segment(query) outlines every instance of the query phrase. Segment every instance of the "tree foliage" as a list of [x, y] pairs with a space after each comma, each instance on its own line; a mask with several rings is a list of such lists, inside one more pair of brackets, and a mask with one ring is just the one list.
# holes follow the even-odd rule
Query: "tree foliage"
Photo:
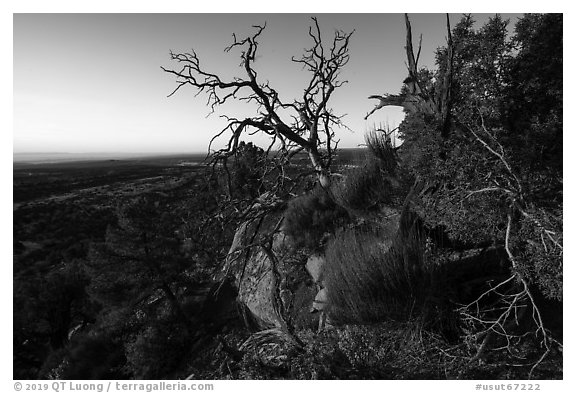
[[263, 184], [265, 179], [266, 159], [265, 151], [251, 142], [247, 143], [241, 141], [235, 153], [233, 164], [232, 187], [236, 193], [249, 199], [253, 199], [265, 192], [265, 185]]
[[[510, 39], [507, 35], [507, 22], [495, 15], [479, 30], [473, 30], [474, 21], [467, 15], [453, 29], [454, 57], [451, 98], [454, 117], [449, 138], [443, 138], [430, 118], [423, 114], [410, 114], [400, 128], [405, 141], [401, 149], [405, 168], [416, 177], [425, 180], [429, 187], [421, 196], [419, 206], [421, 214], [430, 225], [444, 227], [453, 240], [471, 245], [504, 243], [510, 205], [514, 205], [514, 229], [510, 235], [519, 254], [535, 246], [556, 262], [538, 262], [539, 257], [524, 259], [522, 263], [529, 271], [540, 270], [530, 265], [545, 265], [551, 271], [547, 274], [531, 274], [531, 281], [553, 297], [561, 297], [562, 250], [560, 238], [562, 230], [562, 98], [562, 28], [562, 15], [527, 15], [518, 22], [515, 35]], [[435, 80], [442, 80], [447, 49], [437, 51], [438, 68]], [[524, 226], [537, 228], [528, 239], [518, 236]]]
[[[507, 37], [507, 22], [497, 15], [476, 31], [472, 17], [466, 14], [449, 35], [448, 46], [437, 51], [437, 70], [420, 72], [421, 77], [414, 78], [423, 86], [422, 93], [407, 85], [401, 95], [409, 98], [416, 95], [418, 99], [428, 102], [424, 91], [435, 91], [437, 96], [449, 97], [450, 112], [447, 124], [439, 121], [442, 117], [438, 110], [430, 111], [430, 105], [405, 105], [407, 115], [399, 130], [405, 142], [399, 151], [403, 168], [416, 179], [418, 193], [411, 196], [413, 206], [428, 228], [435, 228], [448, 234], [449, 243], [437, 246], [470, 249], [475, 247], [500, 246], [506, 251], [512, 275], [460, 310], [464, 319], [473, 325], [474, 336], [482, 339], [474, 360], [480, 357], [494, 333], [507, 338], [506, 349], [517, 338], [511, 331], [510, 325], [518, 322], [517, 310], [532, 309], [533, 331], [545, 349], [542, 357], [534, 361], [532, 371], [551, 350], [553, 339], [542, 317], [542, 307], [534, 293], [540, 293], [549, 299], [562, 300], [562, 90], [562, 15], [527, 15], [518, 22], [514, 36]], [[482, 297], [496, 296], [501, 311], [494, 315], [480, 305]], [[516, 282], [517, 289], [505, 289], [511, 282]]]

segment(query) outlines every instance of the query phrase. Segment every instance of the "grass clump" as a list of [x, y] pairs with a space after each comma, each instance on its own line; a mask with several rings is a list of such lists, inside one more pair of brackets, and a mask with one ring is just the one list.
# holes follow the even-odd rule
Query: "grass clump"
[[361, 166], [348, 170], [343, 179], [334, 184], [332, 192], [337, 203], [353, 213], [358, 213], [376, 210], [383, 205], [391, 206], [401, 204], [403, 192], [397, 174], [398, 160], [395, 149], [391, 144], [389, 138], [383, 133], [372, 131], [365, 136], [368, 149], [368, 154]]
[[387, 133], [374, 130], [365, 134], [365, 142], [372, 156], [379, 161], [383, 170], [393, 176], [396, 172], [398, 160], [396, 153], [396, 148], [392, 145], [390, 137]]
[[337, 321], [346, 322], [367, 322], [380, 321], [387, 318], [398, 319], [406, 319], [413, 310], [413, 305], [426, 295], [423, 291], [428, 286], [422, 285], [425, 277], [419, 258], [410, 258], [408, 254], [419, 255], [417, 242], [402, 242], [391, 234], [397, 226], [391, 221], [388, 226], [376, 230], [352, 228], [339, 232], [326, 248], [326, 265], [324, 271], [325, 284], [328, 289], [329, 300], [331, 307], [330, 316]]
[[368, 158], [362, 166], [350, 169], [343, 179], [336, 183], [333, 188], [333, 193], [338, 204], [353, 212], [369, 211], [374, 210], [381, 204], [393, 204], [393, 190], [395, 181], [387, 176], [383, 171], [380, 163], [375, 158]]

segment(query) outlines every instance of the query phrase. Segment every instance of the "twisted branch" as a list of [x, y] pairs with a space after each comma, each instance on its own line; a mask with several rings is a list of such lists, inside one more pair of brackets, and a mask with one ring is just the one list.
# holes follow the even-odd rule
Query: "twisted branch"
[[[534, 371], [542, 362], [551, 351], [551, 343], [557, 343], [549, 334], [544, 324], [541, 313], [532, 293], [528, 279], [522, 273], [510, 244], [511, 233], [513, 229], [514, 221], [513, 219], [518, 213], [536, 223], [552, 242], [562, 249], [562, 245], [552, 236], [556, 233], [545, 228], [543, 224], [526, 212], [523, 206], [525, 204], [522, 185], [506, 158], [504, 149], [495, 136], [487, 130], [480, 112], [480, 128], [490, 139], [495, 148], [483, 138], [470, 126], [466, 127], [474, 137], [504, 168], [509, 188], [501, 187], [489, 187], [468, 193], [467, 198], [482, 192], [502, 192], [508, 198], [509, 204], [504, 247], [512, 267], [512, 275], [508, 278], [483, 293], [471, 303], [460, 308], [459, 310], [464, 320], [472, 324], [480, 325], [481, 329], [475, 336], [483, 339], [475, 355], [470, 359], [469, 364], [481, 359], [492, 337], [497, 334], [505, 338], [508, 345], [498, 349], [506, 348], [511, 352], [510, 340], [518, 337], [509, 332], [513, 324], [518, 324], [518, 314], [522, 315], [529, 306], [532, 310], [532, 319], [536, 326], [534, 334], [541, 337], [541, 344], [545, 350], [536, 362], [532, 364], [529, 374], [530, 379]], [[498, 303], [506, 305], [502, 308], [495, 308], [487, 309], [480, 306], [482, 300], [492, 294], [498, 295]], [[522, 286], [518, 293], [502, 293], [498, 290], [513, 282], [517, 282]], [[498, 315], [493, 318], [487, 319], [483, 316], [494, 312]], [[548, 252], [545, 242], [544, 249]]]
[[[182, 86], [190, 86], [196, 89], [196, 94], [205, 93], [211, 114], [220, 106], [231, 100], [250, 102], [257, 104], [257, 115], [242, 120], [231, 117], [227, 118], [229, 123], [210, 140], [209, 151], [215, 164], [220, 163], [225, 166], [226, 159], [235, 154], [240, 139], [246, 134], [262, 133], [268, 135], [272, 142], [266, 151], [270, 153], [274, 144], [279, 143], [281, 157], [288, 159], [293, 156], [292, 152], [304, 150], [308, 153], [312, 166], [321, 181], [328, 177], [333, 154], [337, 146], [333, 128], [345, 127], [340, 116], [334, 114], [328, 105], [335, 90], [347, 82], [340, 79], [340, 73], [349, 61], [349, 40], [353, 33], [345, 33], [337, 30], [329, 46], [323, 40], [317, 19], [313, 17], [308, 33], [312, 41], [312, 46], [299, 58], [292, 58], [293, 62], [300, 64], [310, 75], [309, 83], [305, 86], [301, 98], [286, 102], [282, 101], [277, 91], [267, 82], [260, 82], [254, 65], [259, 46], [259, 40], [267, 25], [253, 26], [256, 30], [251, 36], [241, 39], [233, 35], [233, 43], [225, 48], [226, 53], [239, 48], [244, 76], [226, 80], [202, 67], [197, 53], [170, 53], [171, 59], [183, 66], [178, 70], [168, 69], [161, 66], [162, 70], [176, 77], [177, 86], [168, 96], [174, 95]], [[230, 135], [225, 147], [215, 151], [211, 150], [214, 142], [225, 134]]]

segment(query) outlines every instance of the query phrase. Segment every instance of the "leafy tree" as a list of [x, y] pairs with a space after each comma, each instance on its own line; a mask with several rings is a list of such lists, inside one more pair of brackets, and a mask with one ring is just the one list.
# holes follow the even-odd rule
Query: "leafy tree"
[[266, 159], [264, 150], [251, 142], [247, 143], [241, 141], [238, 146], [234, 158], [232, 182], [232, 187], [238, 194], [248, 196], [251, 200], [264, 192], [263, 187], [263, 180]]
[[[497, 243], [503, 244], [505, 240], [509, 208], [513, 198], [521, 216], [514, 219], [517, 227], [540, 227], [532, 234], [540, 237], [543, 231], [553, 231], [557, 237], [562, 231], [562, 119], [562, 102], [561, 15], [528, 15], [518, 22], [516, 35], [511, 40], [506, 37], [506, 22], [497, 17], [492, 18], [478, 31], [472, 30], [472, 20], [467, 15], [455, 28], [453, 34], [455, 48], [452, 102], [455, 120], [452, 126], [450, 140], [444, 140], [434, 129], [434, 125], [420, 115], [409, 115], [401, 129], [406, 141], [403, 150], [407, 167], [413, 174], [435, 185], [435, 190], [422, 198], [422, 215], [431, 224], [444, 226], [454, 239], [470, 244]], [[541, 289], [559, 298], [558, 284], [533, 273], [532, 277]], [[561, 278], [561, 251], [559, 239], [554, 237], [551, 248], [556, 248], [556, 265], [553, 276]], [[525, 238], [514, 243], [521, 254], [528, 244]], [[531, 242], [542, 245], [543, 252], [549, 247], [533, 236]], [[537, 259], [525, 260], [525, 267], [534, 264]], [[546, 62], [546, 67], [535, 66]], [[526, 58], [533, 65], [529, 68]]]
[[[473, 29], [474, 22], [470, 16], [464, 16], [448, 36], [448, 46], [437, 51], [437, 70], [431, 79], [428, 72], [418, 72], [411, 45], [410, 25], [407, 18], [407, 51], [410, 75], [400, 95], [382, 98], [386, 105], [403, 105], [408, 113], [400, 128], [404, 142], [399, 151], [403, 168], [417, 180], [409, 202], [429, 228], [437, 228], [447, 233], [449, 241], [436, 246], [464, 249], [492, 246], [500, 247], [506, 252], [512, 275], [480, 296], [478, 301], [491, 295], [498, 298], [503, 311], [488, 318], [470, 308], [481, 306], [477, 301], [462, 309], [462, 316], [477, 329], [474, 337], [483, 337], [475, 358], [479, 358], [495, 331], [509, 340], [513, 337], [509, 329], [520, 309], [531, 308], [536, 335], [545, 349], [544, 355], [532, 364], [535, 368], [549, 352], [554, 339], [547, 330], [536, 294], [536, 288], [551, 300], [562, 298], [562, 100], [562, 15], [527, 15], [518, 22], [515, 35], [511, 40], [506, 33], [507, 22], [496, 15], [477, 31]], [[506, 289], [514, 281], [513, 289]]]

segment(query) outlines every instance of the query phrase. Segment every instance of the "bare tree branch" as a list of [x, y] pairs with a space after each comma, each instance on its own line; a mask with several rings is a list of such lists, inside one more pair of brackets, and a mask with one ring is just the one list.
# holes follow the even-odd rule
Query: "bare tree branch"
[[[562, 244], [554, 237], [555, 232], [546, 228], [544, 224], [527, 212], [524, 207], [525, 200], [521, 183], [507, 159], [504, 148], [493, 134], [489, 132], [485, 125], [481, 112], [479, 112], [480, 120], [480, 131], [476, 130], [470, 125], [466, 127], [487, 152], [501, 163], [509, 187], [488, 187], [478, 190], [469, 192], [464, 199], [483, 192], [501, 192], [506, 195], [509, 206], [505, 236], [504, 248], [512, 267], [512, 276], [480, 295], [474, 302], [462, 307], [460, 311], [464, 319], [480, 325], [480, 331], [475, 335], [484, 337], [482, 342], [469, 364], [479, 359], [487, 348], [492, 336], [497, 334], [505, 338], [508, 344], [505, 348], [510, 349], [510, 341], [514, 336], [511, 332], [512, 323], [518, 323], [518, 311], [529, 307], [532, 311], [532, 319], [536, 326], [533, 332], [535, 336], [540, 336], [541, 344], [544, 350], [541, 356], [531, 367], [529, 377], [531, 378], [534, 371], [551, 351], [551, 344], [556, 342], [550, 335], [544, 324], [539, 306], [536, 304], [528, 278], [524, 274], [511, 247], [511, 239], [514, 223], [514, 217], [519, 214], [536, 223], [541, 232], [541, 237], [547, 236], [562, 251]], [[481, 300], [490, 294], [496, 294], [500, 303], [506, 305], [498, 312], [497, 308], [488, 309], [480, 307]], [[519, 292], [513, 294], [497, 292], [498, 289], [512, 282], [512, 280], [520, 284], [521, 288]], [[482, 316], [497, 312], [496, 318], [487, 319]], [[486, 134], [490, 139], [491, 143], [481, 137], [480, 132]], [[550, 252], [543, 240], [543, 248], [546, 253]]]
[[408, 76], [404, 81], [407, 90], [401, 94], [392, 94], [374, 95], [367, 97], [371, 99], [375, 98], [381, 100], [365, 117], [366, 120], [376, 111], [387, 106], [400, 106], [409, 112], [415, 112], [417, 111], [438, 117], [442, 125], [441, 129], [442, 135], [446, 134], [448, 129], [451, 96], [450, 93], [452, 76], [453, 46], [451, 36], [449, 20], [447, 14], [448, 46], [448, 55], [446, 59], [447, 64], [443, 82], [440, 88], [441, 93], [440, 98], [440, 102], [436, 102], [435, 98], [428, 93], [420, 81], [418, 67], [418, 61], [421, 53], [422, 37], [421, 35], [416, 56], [414, 54], [411, 25], [408, 15], [405, 13], [406, 37], [406, 43], [405, 47], [407, 60]]
[[[347, 82], [340, 79], [340, 73], [349, 60], [349, 41], [352, 34], [336, 31], [329, 46], [323, 40], [318, 20], [314, 16], [308, 34], [312, 41], [311, 47], [305, 50], [301, 57], [291, 59], [309, 73], [310, 77], [301, 97], [285, 103], [281, 100], [277, 91], [270, 86], [269, 82], [261, 83], [254, 65], [259, 46], [259, 40], [267, 25], [253, 26], [255, 31], [251, 36], [241, 39], [233, 35], [233, 43], [224, 49], [227, 53], [238, 48], [244, 77], [236, 77], [231, 80], [224, 80], [218, 75], [207, 71], [201, 66], [200, 59], [196, 52], [188, 53], [170, 53], [171, 59], [183, 66], [178, 70], [161, 68], [166, 72], [176, 77], [177, 87], [168, 95], [171, 96], [184, 86], [192, 86], [198, 93], [206, 94], [211, 113], [230, 100], [235, 100], [256, 103], [258, 115], [241, 120], [230, 117], [228, 124], [211, 139], [209, 151], [216, 140], [227, 133], [229, 140], [225, 147], [212, 153], [213, 160], [222, 161], [234, 154], [241, 138], [244, 134], [261, 133], [268, 134], [274, 142], [278, 142], [285, 158], [291, 158], [290, 150], [306, 151], [321, 183], [329, 184], [329, 169], [336, 145], [333, 128], [344, 127], [341, 116], [334, 115], [328, 105], [335, 90]], [[273, 148], [271, 144], [267, 149], [269, 153]]]

